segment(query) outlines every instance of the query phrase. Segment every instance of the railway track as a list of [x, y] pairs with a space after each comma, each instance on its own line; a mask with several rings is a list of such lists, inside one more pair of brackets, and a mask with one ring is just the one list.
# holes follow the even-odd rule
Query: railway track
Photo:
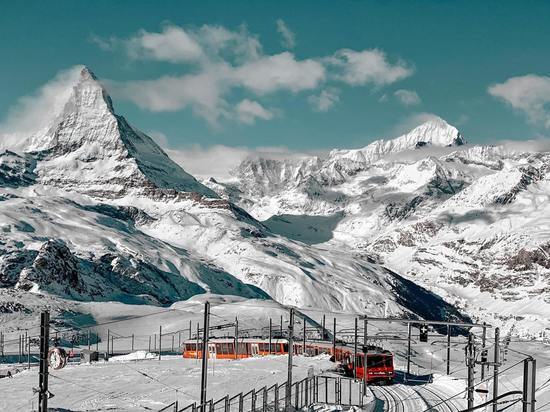
[[461, 410], [454, 402], [446, 400], [444, 396], [431, 389], [422, 386], [414, 387], [399, 385], [393, 385], [389, 387], [375, 386], [369, 387], [374, 397], [382, 401], [383, 405], [382, 411], [387, 412], [416, 412], [420, 411], [441, 412], [455, 412]]
[[447, 400], [448, 396], [447, 395], [438, 393], [435, 389], [429, 388], [425, 386], [422, 386], [417, 389], [422, 392], [426, 392], [433, 396], [434, 400], [433, 404], [435, 405], [439, 404], [437, 411], [438, 410], [450, 412], [455, 412], [464, 408], [461, 406], [456, 404], [457, 401], [453, 400]]

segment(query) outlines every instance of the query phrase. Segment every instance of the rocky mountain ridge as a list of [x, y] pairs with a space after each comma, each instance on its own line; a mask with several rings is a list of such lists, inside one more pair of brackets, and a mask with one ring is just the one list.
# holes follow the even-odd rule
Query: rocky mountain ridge
[[[24, 299], [45, 296], [72, 301], [118, 301], [128, 303], [164, 305], [204, 292], [276, 300], [284, 304], [329, 310], [360, 311], [379, 315], [385, 310], [394, 315], [463, 318], [462, 314], [430, 292], [369, 260], [361, 253], [321, 249], [278, 235], [230, 200], [222, 198], [171, 161], [158, 145], [115, 113], [110, 97], [91, 71], [84, 66], [66, 95], [68, 100], [44, 129], [26, 139], [19, 153], [7, 151], [0, 154], [0, 296], [6, 299], [19, 299], [10, 306], [24, 305]], [[414, 299], [419, 294], [431, 304], [424, 307]]]
[[550, 153], [524, 150], [508, 145], [468, 145], [460, 132], [441, 119], [420, 126], [404, 136], [391, 140], [380, 140], [359, 150], [334, 150], [324, 159], [314, 158], [291, 160], [247, 159], [236, 169], [231, 180], [208, 184], [222, 196], [238, 204], [276, 233], [326, 248], [356, 250], [437, 292], [469, 313], [492, 322], [501, 321], [509, 325], [522, 324], [516, 329], [527, 333], [550, 333], [550, 272], [546, 253], [550, 242]]

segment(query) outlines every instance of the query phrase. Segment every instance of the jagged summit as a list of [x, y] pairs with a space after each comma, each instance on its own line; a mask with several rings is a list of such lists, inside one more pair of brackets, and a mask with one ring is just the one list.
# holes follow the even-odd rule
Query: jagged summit
[[148, 136], [130, 125], [125, 118], [115, 113], [111, 99], [104, 87], [88, 67], [82, 66], [66, 102], [59, 113], [55, 113], [46, 128], [28, 138], [23, 151], [33, 154], [38, 160], [36, 172], [41, 183], [58, 186], [102, 197], [119, 197], [131, 193], [142, 192], [146, 189], [149, 193], [157, 189], [171, 189], [181, 192], [192, 192], [212, 198], [218, 197], [214, 192], [200, 183], [169, 158], [163, 150]]
[[437, 117], [432, 119], [431, 119], [416, 127], [405, 135], [393, 140], [402, 140], [406, 142], [416, 141], [416, 147], [428, 144], [444, 147], [447, 146], [458, 146], [466, 144], [466, 141], [459, 131], [453, 126], [448, 123], [442, 118]]
[[391, 139], [382, 139], [375, 141], [363, 148], [352, 150], [332, 150], [329, 156], [335, 160], [346, 159], [356, 162], [365, 163], [372, 163], [389, 154], [430, 146], [443, 147], [447, 147], [464, 145], [466, 141], [458, 130], [440, 118], [433, 118], [418, 126], [407, 133], [398, 137]]

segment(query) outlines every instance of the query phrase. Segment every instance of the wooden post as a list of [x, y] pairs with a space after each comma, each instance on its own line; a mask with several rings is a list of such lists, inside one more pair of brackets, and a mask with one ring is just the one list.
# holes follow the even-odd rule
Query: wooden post
[[272, 352], [272, 320], [270, 317], [269, 322], [269, 353], [271, 356]]

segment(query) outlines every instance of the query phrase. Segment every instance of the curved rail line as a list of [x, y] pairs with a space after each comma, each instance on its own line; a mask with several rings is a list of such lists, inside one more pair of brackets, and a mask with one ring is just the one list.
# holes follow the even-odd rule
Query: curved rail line
[[399, 385], [389, 387], [379, 386], [368, 386], [374, 397], [384, 402], [384, 411], [389, 412], [407, 412], [424, 410], [436, 412], [455, 412], [461, 410], [452, 400], [448, 400], [441, 394], [430, 388], [424, 386], [412, 387], [406, 387]]
[[[443, 395], [432, 389], [425, 386], [421, 386], [414, 389], [418, 391], [423, 391], [427, 392], [435, 398], [433, 403], [440, 407], [444, 407], [446, 411], [451, 412], [455, 412], [461, 410], [462, 408], [456, 405], [453, 400], [449, 400]], [[438, 411], [443, 409], [433, 409]]]

